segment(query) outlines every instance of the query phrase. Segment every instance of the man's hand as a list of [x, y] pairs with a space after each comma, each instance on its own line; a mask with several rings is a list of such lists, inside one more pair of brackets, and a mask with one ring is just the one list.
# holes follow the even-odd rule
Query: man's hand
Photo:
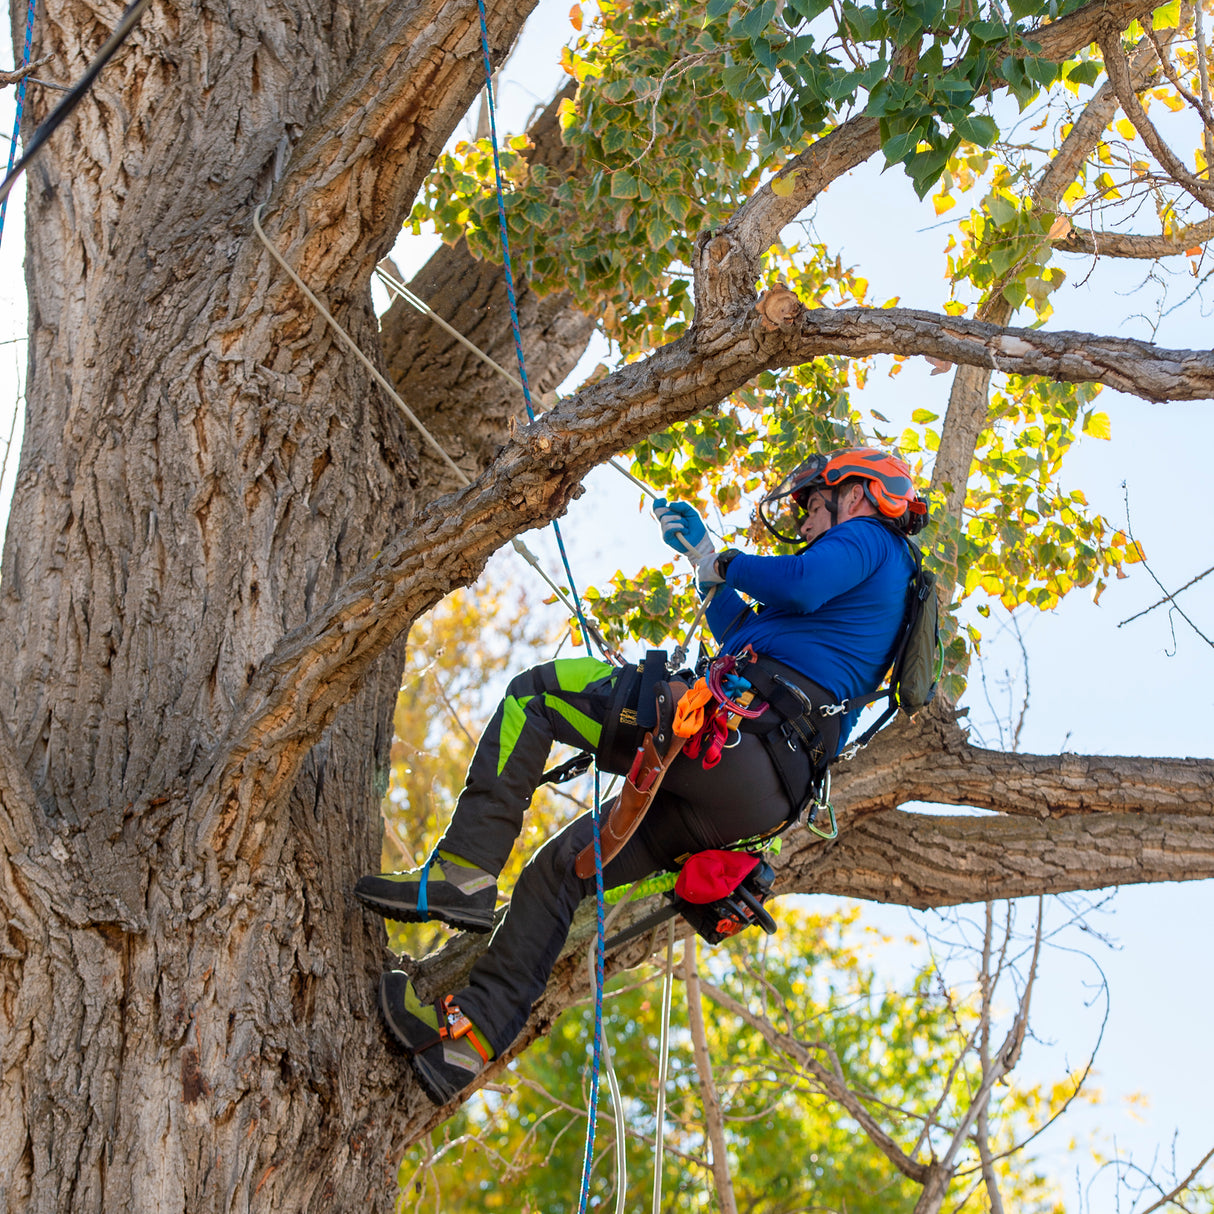
[[715, 546], [709, 538], [704, 523], [692, 506], [682, 502], [667, 503], [665, 498], [657, 498], [654, 504], [654, 513], [661, 526], [663, 541], [677, 553], [687, 556], [693, 567], [697, 567], [705, 558], [714, 554]]

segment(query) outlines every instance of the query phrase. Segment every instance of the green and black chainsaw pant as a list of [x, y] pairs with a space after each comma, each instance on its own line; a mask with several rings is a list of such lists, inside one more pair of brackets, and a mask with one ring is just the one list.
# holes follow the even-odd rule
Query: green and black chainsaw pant
[[[438, 846], [498, 876], [507, 861], [555, 740], [590, 750], [598, 749], [604, 724], [614, 704], [619, 669], [590, 657], [544, 662], [514, 678], [478, 745], [450, 824]], [[577, 878], [573, 861], [594, 835], [590, 814], [578, 818], [545, 843], [522, 870], [506, 914], [455, 1000], [499, 1053], [507, 1049], [522, 1028], [558, 957], [578, 903], [595, 893], [595, 881]], [[761, 738], [743, 732], [715, 768], [705, 771], [698, 760], [676, 757], [654, 802], [634, 836], [604, 870], [605, 888], [622, 886], [677, 864], [687, 855], [777, 831], [794, 811]]]

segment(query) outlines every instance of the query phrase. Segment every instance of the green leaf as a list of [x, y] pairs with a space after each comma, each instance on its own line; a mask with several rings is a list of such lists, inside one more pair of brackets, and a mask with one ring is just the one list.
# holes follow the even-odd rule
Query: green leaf
[[620, 124], [613, 124], [607, 128], [601, 139], [601, 143], [604, 153], [611, 154], [619, 151], [628, 144], [630, 137], [630, 132]]
[[711, 21], [716, 20], [729, 12], [736, 0], [709, 0], [706, 9], [707, 18]]
[[1001, 228], [1010, 224], [1017, 214], [1017, 209], [1013, 201], [1001, 194], [991, 193], [986, 200], [987, 208], [994, 223]]
[[973, 41], [986, 43], [1003, 41], [1007, 36], [1007, 29], [1001, 22], [993, 21], [978, 21], [969, 25], [965, 28]]
[[939, 419], [939, 415], [924, 408], [918, 408], [912, 414], [912, 421], [922, 425]]
[[729, 96], [736, 99], [742, 99], [750, 84], [753, 73], [752, 67], [747, 63], [727, 67], [722, 74], [722, 83]]
[[919, 140], [917, 132], [911, 131], [893, 136], [881, 145], [888, 164], [900, 163], [909, 158], [914, 152]]
[[777, 0], [764, 0], [761, 4], [738, 23], [735, 29], [735, 33], [748, 40], [756, 39], [774, 17], [777, 7]]
[[954, 124], [954, 129], [963, 139], [982, 147], [990, 147], [998, 136], [999, 129], [995, 121], [987, 115], [971, 114], [960, 117]]
[[611, 197], [619, 199], [636, 199], [639, 192], [637, 180], [628, 170], [620, 170], [612, 174], [611, 183]]
[[1092, 60], [1086, 60], [1078, 63], [1069, 68], [1066, 73], [1066, 78], [1074, 83], [1082, 85], [1092, 85], [1099, 77], [1102, 70], [1101, 64]]

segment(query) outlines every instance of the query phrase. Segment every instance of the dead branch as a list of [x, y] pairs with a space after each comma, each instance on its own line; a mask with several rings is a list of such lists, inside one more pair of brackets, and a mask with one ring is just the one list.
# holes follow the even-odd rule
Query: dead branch
[[16, 85], [28, 77], [36, 70], [47, 63], [53, 58], [53, 54], [47, 54], [41, 58], [13, 71], [0, 71], [0, 88]]
[[1107, 73], [1124, 112], [1160, 165], [1177, 184], [1209, 209], [1214, 210], [1214, 188], [1193, 175], [1162, 138], [1144, 110], [1133, 88], [1126, 59], [1121, 49], [1120, 32], [1109, 23], [1101, 28], [1097, 41], [1101, 48]]

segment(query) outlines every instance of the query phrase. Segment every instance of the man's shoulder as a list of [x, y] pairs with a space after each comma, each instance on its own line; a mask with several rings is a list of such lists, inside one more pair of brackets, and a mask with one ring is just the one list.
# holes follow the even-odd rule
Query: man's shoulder
[[837, 546], [858, 549], [879, 559], [907, 552], [907, 541], [895, 533], [892, 528], [877, 518], [870, 516], [861, 516], [846, 520], [827, 531], [822, 537], [821, 543], [829, 541]]

